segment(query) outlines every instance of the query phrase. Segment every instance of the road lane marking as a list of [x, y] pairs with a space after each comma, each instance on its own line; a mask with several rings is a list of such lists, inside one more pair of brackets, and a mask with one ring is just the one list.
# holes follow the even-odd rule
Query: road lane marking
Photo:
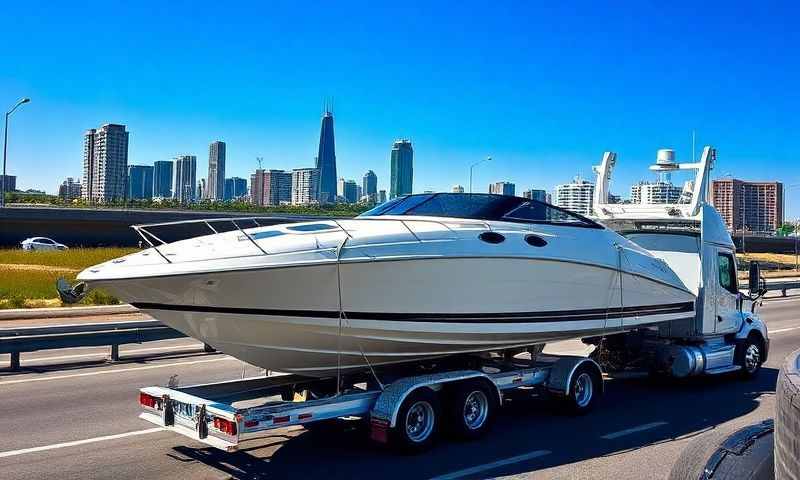
[[[57, 356], [45, 357], [33, 357], [25, 359], [25, 363], [59, 360], [63, 360], [77, 358], [81, 358], [101, 356], [108, 356], [108, 351], [98, 351], [98, 352]], [[119, 354], [131, 354], [148, 352], [163, 351], [178, 350], [182, 349], [199, 348], [203, 347], [203, 344], [190, 344], [186, 345], [156, 347], [126, 350], [121, 350]], [[101, 348], [108, 349], [108, 347], [96, 347]]]
[[489, 463], [452, 472], [431, 478], [431, 480], [451, 480], [497, 468], [503, 466], [518, 463], [539, 457], [549, 455], [552, 451], [543, 450], [539, 450], [525, 454]]
[[42, 446], [2, 452], [0, 452], [0, 458], [4, 458], [8, 457], [51, 450], [87, 444], [100, 442], [128, 437], [148, 434], [164, 430], [160, 427], [152, 428], [112, 435], [97, 437]]
[[225, 356], [225, 357], [184, 362], [178, 362], [166, 364], [160, 364], [136, 367], [128, 368], [122, 368], [90, 372], [42, 377], [20, 379], [16, 380], [0, 380], [0, 386], [33, 382], [67, 379], [72, 378], [111, 374], [154, 369], [176, 366], [200, 364], [222, 361], [238, 360], [233, 357]]
[[800, 329], [800, 326], [796, 327], [792, 327], [779, 329], [773, 330], [769, 330], [769, 332], [768, 332], [770, 335], [783, 332], [799, 329]]
[[668, 424], [668, 422], [658, 421], [660, 422], [653, 422], [641, 425], [627, 429], [611, 433], [601, 436], [602, 439], [610, 440], [618, 438], [635, 433], [659, 427]]

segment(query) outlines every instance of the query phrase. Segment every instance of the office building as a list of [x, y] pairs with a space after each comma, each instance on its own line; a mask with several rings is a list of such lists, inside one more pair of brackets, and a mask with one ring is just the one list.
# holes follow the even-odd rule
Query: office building
[[292, 204], [299, 205], [318, 203], [320, 176], [319, 168], [301, 168], [292, 170], [292, 183], [291, 198]]
[[151, 199], [153, 196], [153, 181], [154, 167], [143, 165], [128, 165], [128, 186], [127, 199]]
[[169, 161], [155, 161], [153, 168], [153, 197], [168, 198], [172, 197], [173, 173], [173, 162]]
[[452, 193], [464, 193], [465, 191], [464, 187], [462, 185], [458, 184], [457, 184], [452, 187]]
[[500, 195], [515, 196], [515, 184], [508, 182], [496, 182], [489, 185], [489, 193], [492, 194]]
[[251, 178], [251, 184], [254, 187], [251, 193], [252, 203], [259, 206], [274, 206], [286, 203], [290, 203], [292, 199], [292, 173], [280, 170], [265, 170], [259, 169]]
[[385, 203], [387, 200], [386, 190], [379, 190], [378, 195], [378, 203]]
[[0, 174], [0, 181], [4, 185], [3, 192], [11, 192], [16, 191], [16, 176], [12, 175], [4, 175]]
[[355, 180], [347, 180], [343, 182], [343, 189], [342, 196], [345, 202], [352, 204], [357, 203], [359, 199], [358, 192], [358, 186]]
[[208, 177], [206, 186], [205, 197], [211, 200], [222, 200], [224, 195], [225, 170], [226, 156], [226, 144], [221, 141], [215, 141], [210, 144], [209, 150], [208, 171]]
[[247, 180], [244, 178], [236, 177], [233, 177], [225, 179], [223, 199], [227, 201], [234, 200], [240, 200], [247, 196]]
[[326, 108], [321, 121], [321, 127], [318, 154], [316, 163], [316, 167], [319, 171], [319, 195], [318, 199], [320, 203], [331, 203], [335, 201], [336, 195], [337, 179], [333, 115], [329, 108]]
[[548, 202], [548, 195], [545, 190], [535, 189], [531, 189], [523, 192], [523, 198], [535, 200], [542, 202]]
[[412, 193], [413, 185], [413, 148], [410, 140], [402, 139], [394, 142], [391, 152], [390, 174], [390, 199], [400, 196]]
[[256, 169], [256, 171], [251, 175], [250, 180], [250, 203], [259, 206], [263, 206], [263, 194], [264, 174], [265, 170], [261, 169]]
[[593, 202], [594, 184], [577, 177], [570, 183], [556, 186], [556, 192], [555, 205], [582, 215], [592, 215]]
[[88, 130], [84, 135], [82, 198], [89, 203], [106, 203], [125, 199], [128, 169], [128, 147], [129, 133], [124, 125], [112, 124], [104, 124], [100, 128]]
[[377, 182], [377, 176], [372, 170], [368, 170], [363, 176], [362, 181], [362, 193], [360, 197], [366, 197], [368, 202], [372, 203], [376, 203], [378, 199]]
[[656, 182], [640, 182], [632, 186], [630, 191], [631, 203], [636, 204], [673, 204], [678, 203], [682, 192], [682, 188], [665, 181], [658, 181]]
[[190, 203], [195, 200], [196, 176], [196, 156], [183, 155], [175, 158], [174, 165], [175, 163], [175, 181], [173, 193], [174, 198], [181, 203]]
[[207, 198], [206, 193], [206, 179], [201, 178], [198, 182], [197, 188], [197, 192], [195, 198], [195, 199], [199, 201], [203, 200]]
[[59, 187], [58, 196], [61, 200], [66, 202], [70, 202], [81, 197], [81, 184], [75, 181], [73, 177], [68, 177]]
[[733, 231], [746, 231], [773, 234], [778, 227], [783, 224], [783, 184], [779, 182], [753, 182], [733, 179], [712, 180], [711, 199], [712, 203], [723, 218], [728, 228]]

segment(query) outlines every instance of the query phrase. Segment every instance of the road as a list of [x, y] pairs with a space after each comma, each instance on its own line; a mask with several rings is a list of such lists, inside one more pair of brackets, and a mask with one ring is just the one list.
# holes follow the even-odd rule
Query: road
[[706, 378], [675, 384], [658, 384], [645, 379], [608, 380], [606, 394], [598, 408], [586, 417], [574, 418], [559, 415], [539, 400], [520, 400], [505, 406], [491, 434], [475, 442], [441, 442], [431, 452], [418, 456], [401, 456], [370, 443], [359, 430], [323, 434], [299, 427], [281, 430], [245, 444], [243, 451], [228, 455], [174, 434], [160, 430], [138, 418], [138, 387], [175, 381], [184, 384], [232, 379], [264, 372], [225, 355], [202, 353], [200, 343], [187, 339], [122, 347], [123, 362], [106, 364], [107, 349], [76, 349], [33, 353], [23, 356], [24, 371], [17, 373], [0, 370], [0, 470], [4, 479], [36, 479], [57, 477], [61, 480], [94, 478], [133, 479], [209, 478], [213, 479], [310, 478], [350, 478], [378, 473], [383, 478], [490, 478], [497, 477], [561, 479], [615, 479], [665, 478], [681, 450], [693, 436], [728, 421], [743, 425], [772, 417], [774, 410], [774, 392], [778, 367], [789, 352], [800, 347], [800, 297], [768, 299], [760, 310], [770, 329], [772, 342], [769, 360], [759, 377], [748, 382], [732, 378]]

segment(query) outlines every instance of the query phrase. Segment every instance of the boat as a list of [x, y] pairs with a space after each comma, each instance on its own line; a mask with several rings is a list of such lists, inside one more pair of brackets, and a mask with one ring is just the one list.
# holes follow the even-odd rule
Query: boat
[[[217, 219], [134, 226], [150, 248], [85, 269], [77, 278], [92, 288], [101, 288], [162, 322], [229, 355], [271, 371], [326, 377], [345, 371], [478, 352], [507, 352], [555, 341], [614, 333], [694, 316], [695, 295], [661, 258], [591, 219], [545, 203], [519, 197], [484, 194], [435, 193], [400, 196], [352, 219], [324, 219], [277, 225], [259, 225], [257, 219]], [[175, 241], [164, 240], [158, 229], [191, 225], [209, 229], [207, 234]]]

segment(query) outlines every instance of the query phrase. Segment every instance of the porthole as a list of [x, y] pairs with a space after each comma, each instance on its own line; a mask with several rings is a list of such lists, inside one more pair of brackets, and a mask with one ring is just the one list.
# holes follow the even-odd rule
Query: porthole
[[530, 245], [536, 247], [543, 247], [547, 245], [547, 241], [540, 237], [532, 234], [525, 237], [525, 241]]
[[506, 239], [503, 235], [496, 232], [491, 231], [487, 231], [480, 234], [479, 239], [485, 242], [492, 244], [497, 244], [501, 243]]

